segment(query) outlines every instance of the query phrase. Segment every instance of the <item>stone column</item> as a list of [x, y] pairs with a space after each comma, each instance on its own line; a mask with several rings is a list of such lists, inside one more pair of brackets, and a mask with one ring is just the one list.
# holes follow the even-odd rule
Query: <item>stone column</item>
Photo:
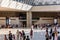
[[27, 27], [30, 28], [32, 24], [32, 13], [31, 12], [27, 12]]

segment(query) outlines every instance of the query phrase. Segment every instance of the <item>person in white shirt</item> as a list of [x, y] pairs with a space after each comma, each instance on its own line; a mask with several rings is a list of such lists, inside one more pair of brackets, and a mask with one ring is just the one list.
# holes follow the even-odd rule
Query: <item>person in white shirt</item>
[[19, 40], [19, 31], [18, 29], [16, 33], [17, 37], [16, 35], [17, 39], [18, 40]]
[[32, 30], [34, 27], [34, 23], [31, 27]]

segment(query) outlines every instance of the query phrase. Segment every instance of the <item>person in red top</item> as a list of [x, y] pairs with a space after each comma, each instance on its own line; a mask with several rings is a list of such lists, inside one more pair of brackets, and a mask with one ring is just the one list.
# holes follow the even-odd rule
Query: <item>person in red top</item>
[[31, 39], [33, 36], [33, 31], [31, 27], [30, 35]]
[[22, 34], [23, 33], [19, 32], [20, 38], [20, 40], [22, 40]]

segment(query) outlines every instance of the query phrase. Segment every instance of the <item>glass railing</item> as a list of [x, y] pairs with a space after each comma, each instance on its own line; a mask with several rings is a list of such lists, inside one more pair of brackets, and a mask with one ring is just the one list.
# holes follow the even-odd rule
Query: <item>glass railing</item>
[[35, 6], [39, 6], [50, 5], [60, 5], [60, 0], [17, 0], [15, 1], [19, 1], [19, 2], [31, 5]]

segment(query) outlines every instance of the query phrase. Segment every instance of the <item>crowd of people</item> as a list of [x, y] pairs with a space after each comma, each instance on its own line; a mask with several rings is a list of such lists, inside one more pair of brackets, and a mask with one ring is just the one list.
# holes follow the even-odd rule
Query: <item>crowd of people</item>
[[[33, 37], [33, 30], [35, 26], [34, 24], [31, 26], [30, 35], [26, 35], [25, 31], [24, 30], [20, 31], [18, 29], [15, 35], [10, 32], [12, 31], [9, 31], [8, 38], [5, 34], [4, 36], [4, 40], [31, 40]], [[48, 30], [49, 27], [45, 27], [46, 29], [46, 33], [45, 36], [46, 40], [53, 40], [51, 39], [56, 40], [58, 40], [58, 36], [59, 32], [57, 30], [56, 24], [54, 27], [50, 27], [50, 32], [49, 30], [48, 32], [49, 28]], [[37, 29], [37, 24], [36, 27]], [[44, 28], [44, 27], [43, 27], [43, 28]]]
[[46, 36], [45, 34], [46, 40], [53, 40], [51, 39], [56, 40], [58, 40], [58, 33], [60, 32], [57, 31], [57, 27], [53, 27], [55, 28], [51, 28], [49, 32], [47, 27], [46, 30]]
[[25, 31], [23, 30], [21, 31], [17, 30], [16, 34], [12, 34], [10, 30], [7, 38], [7, 35], [4, 35], [4, 40], [28, 40], [32, 39], [33, 35], [33, 30], [31, 28], [30, 33], [30, 35], [26, 35]]

